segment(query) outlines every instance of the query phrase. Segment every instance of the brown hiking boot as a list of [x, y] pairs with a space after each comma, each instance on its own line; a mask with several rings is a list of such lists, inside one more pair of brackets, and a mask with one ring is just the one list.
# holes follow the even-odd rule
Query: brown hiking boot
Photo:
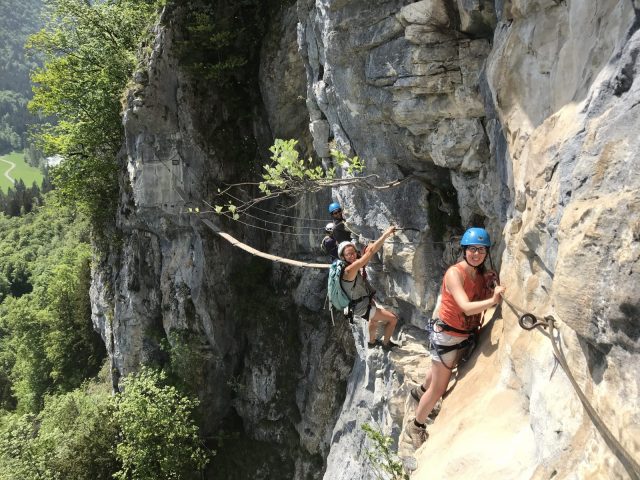
[[418, 449], [425, 442], [428, 437], [428, 434], [425, 427], [420, 427], [415, 424], [414, 419], [411, 419], [405, 427], [405, 434], [409, 437], [414, 448]]

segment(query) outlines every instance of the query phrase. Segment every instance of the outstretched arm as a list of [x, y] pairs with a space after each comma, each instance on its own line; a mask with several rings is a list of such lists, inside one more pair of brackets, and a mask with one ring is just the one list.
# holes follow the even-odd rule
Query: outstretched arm
[[390, 236], [394, 234], [396, 230], [396, 226], [391, 226], [372, 244], [367, 249], [365, 253], [358, 259], [346, 267], [343, 276], [344, 280], [351, 281], [356, 277], [358, 270], [366, 266], [374, 254], [379, 251], [386, 239]]

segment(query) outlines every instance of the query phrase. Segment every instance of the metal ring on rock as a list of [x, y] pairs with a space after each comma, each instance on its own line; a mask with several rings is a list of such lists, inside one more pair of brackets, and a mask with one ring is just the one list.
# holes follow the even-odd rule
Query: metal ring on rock
[[519, 317], [519, 324], [523, 329], [527, 330], [531, 330], [539, 325], [547, 325], [543, 322], [538, 322], [536, 316], [530, 313], [526, 313]]

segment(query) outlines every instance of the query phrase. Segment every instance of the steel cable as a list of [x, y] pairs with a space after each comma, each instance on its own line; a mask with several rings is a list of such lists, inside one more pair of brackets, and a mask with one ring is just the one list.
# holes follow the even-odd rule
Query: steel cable
[[560, 333], [555, 324], [556, 320], [552, 315], [545, 316], [544, 321], [538, 320], [536, 316], [510, 301], [502, 295], [503, 300], [519, 317], [519, 323], [522, 328], [529, 331], [536, 327], [549, 328], [549, 336], [552, 346], [554, 352], [554, 356], [562, 368], [579, 398], [590, 419], [603, 438], [606, 444], [622, 464], [632, 480], [640, 480], [640, 465], [631, 456], [613, 435], [589, 401], [575, 379], [571, 371], [560, 347], [554, 331], [559, 335]]

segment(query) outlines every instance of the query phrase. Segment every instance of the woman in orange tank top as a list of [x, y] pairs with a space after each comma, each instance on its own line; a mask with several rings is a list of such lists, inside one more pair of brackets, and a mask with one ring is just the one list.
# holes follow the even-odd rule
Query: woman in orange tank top
[[[488, 233], [482, 228], [469, 228], [462, 237], [463, 259], [448, 269], [444, 277], [441, 290], [441, 303], [438, 313], [439, 319], [430, 338], [432, 343], [432, 360], [431, 367], [422, 386], [414, 389], [411, 393], [414, 398], [419, 401], [415, 411], [415, 418], [406, 423], [405, 432], [417, 449], [427, 438], [426, 421], [433, 408], [445, 392], [451, 376], [451, 371], [461, 351], [455, 347], [465, 341], [480, 325], [480, 317], [482, 312], [501, 302], [501, 294], [505, 291], [505, 287], [499, 285], [492, 289], [487, 280], [493, 272], [487, 272], [484, 265], [491, 243]], [[440, 354], [445, 349], [446, 353]]]

